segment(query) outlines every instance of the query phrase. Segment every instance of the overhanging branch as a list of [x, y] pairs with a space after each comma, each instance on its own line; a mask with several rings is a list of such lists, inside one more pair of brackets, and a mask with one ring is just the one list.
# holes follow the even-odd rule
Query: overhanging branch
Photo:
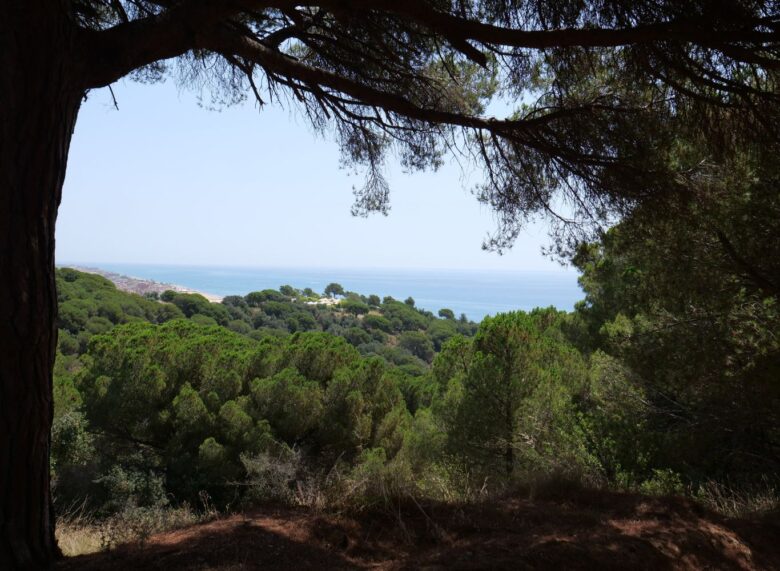
[[531, 118], [516, 120], [499, 120], [420, 106], [403, 96], [380, 90], [327, 70], [309, 66], [279, 52], [271, 49], [259, 42], [247, 37], [238, 37], [225, 30], [219, 30], [206, 38], [203, 47], [224, 55], [237, 55], [260, 66], [272, 75], [279, 75], [297, 80], [312, 89], [316, 86], [327, 88], [354, 98], [356, 105], [374, 106], [411, 119], [431, 124], [445, 124], [474, 129], [487, 130], [500, 135], [518, 137], [524, 130], [529, 132], [545, 125], [554, 120], [567, 116], [588, 111], [588, 107], [562, 110]]
[[[761, 18], [732, 22], [728, 28], [702, 17], [646, 24], [623, 28], [590, 27], [546, 30], [527, 30], [499, 26], [434, 9], [429, 3], [419, 0], [320, 0], [303, 3], [286, 0], [190, 0], [176, 3], [164, 0], [155, 3], [165, 8], [163, 13], [120, 24], [103, 31], [84, 31], [86, 68], [90, 70], [87, 87], [104, 86], [140, 67], [154, 62], [184, 54], [198, 45], [200, 36], [233, 19], [258, 14], [267, 9], [275, 9], [289, 13], [297, 8], [318, 9], [336, 14], [348, 12], [361, 12], [394, 17], [446, 39], [452, 47], [473, 61], [484, 64], [484, 56], [469, 42], [478, 42], [493, 49], [497, 46], [534, 49], [586, 47], [609, 47], [670, 42], [692, 44], [719, 50], [724, 54], [737, 60], [775, 68], [778, 60], [767, 53], [780, 48], [780, 28]], [[282, 39], [289, 34], [289, 30], [276, 39]]]

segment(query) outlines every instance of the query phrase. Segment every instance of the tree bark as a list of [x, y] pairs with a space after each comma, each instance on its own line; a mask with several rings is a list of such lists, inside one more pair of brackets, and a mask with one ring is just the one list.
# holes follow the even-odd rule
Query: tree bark
[[54, 517], [50, 492], [49, 446], [53, 411], [52, 376], [57, 338], [56, 331], [57, 299], [54, 274], [54, 231], [72, 132], [84, 91], [77, 86], [73, 54], [75, 27], [61, 3], [40, 0], [0, 1], [0, 493], [0, 569], [48, 569], [59, 554], [54, 535]]

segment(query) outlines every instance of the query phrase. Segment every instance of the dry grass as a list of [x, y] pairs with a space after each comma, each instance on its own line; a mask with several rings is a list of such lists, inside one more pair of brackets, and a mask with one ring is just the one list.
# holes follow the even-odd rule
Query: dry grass
[[[305, 508], [269, 507], [150, 537], [142, 550], [137, 544], [127, 544], [110, 553], [98, 553], [61, 561], [59, 571], [94, 571], [150, 569], [180, 570], [297, 569], [450, 569], [454, 570], [495, 569], [659, 569], [686, 571], [705, 569], [731, 569], [745, 571], [780, 569], [780, 523], [769, 520], [725, 520], [686, 499], [588, 490], [564, 490], [558, 485], [552, 490], [539, 490], [535, 501], [510, 495], [494, 500], [462, 505], [433, 502], [403, 502], [388, 511], [385, 507], [341, 514], [316, 514]], [[561, 497], [546, 500], [547, 494]]]
[[102, 548], [100, 529], [91, 515], [86, 510], [84, 504], [71, 506], [58, 516], [56, 524], [56, 538], [60, 548], [65, 556], [74, 556], [99, 552]]
[[130, 507], [110, 517], [99, 520], [85, 510], [84, 504], [71, 506], [57, 517], [56, 537], [63, 554], [69, 557], [113, 549], [120, 545], [133, 543], [143, 545], [152, 535], [178, 529], [212, 520], [218, 515], [207, 498], [202, 498], [205, 509], [201, 512], [196, 512], [187, 504], [177, 508], [163, 507], [142, 508]]
[[759, 515], [780, 510], [780, 495], [776, 486], [771, 484], [768, 480], [764, 480], [754, 485], [737, 487], [713, 481], [708, 482], [700, 486], [695, 496], [697, 500], [708, 508], [729, 517], [741, 518]]
[[[411, 494], [402, 494], [408, 501], [391, 502], [399, 520], [390, 526], [400, 524], [403, 537], [391, 559], [406, 557], [402, 552], [412, 544], [408, 520], [423, 517], [429, 540], [438, 543], [445, 537], [472, 530], [444, 530], [464, 519], [480, 518], [484, 510], [496, 512], [482, 519], [488, 522], [501, 520], [507, 509], [516, 504], [517, 512], [535, 521], [546, 522], [542, 507], [567, 512], [566, 516], [550, 522], [549, 535], [574, 537], [603, 519], [602, 511], [608, 513], [612, 527], [601, 531], [598, 540], [633, 542], [644, 541], [653, 534], [671, 537], [684, 529], [671, 530], [675, 526], [712, 528], [726, 524], [706, 520], [708, 516], [688, 500], [601, 491], [584, 486], [581, 481], [560, 475], [555, 478], [543, 478], [491, 498], [485, 486], [468, 502], [426, 502], [424, 510]], [[327, 520], [329, 511], [359, 523], [362, 516], [371, 519], [370, 513], [383, 513], [381, 502], [367, 502], [380, 491], [392, 498], [399, 491], [390, 474], [380, 473], [342, 474], [334, 467], [324, 479], [305, 480], [292, 490], [288, 484], [291, 467], [276, 458], [253, 458], [250, 463], [262, 485], [257, 487], [258, 500], [269, 500], [285, 512], [273, 521], [267, 533], [276, 533], [286, 526], [296, 532], [286, 539], [262, 535], [263, 541], [275, 544], [289, 540], [300, 543], [306, 555], [304, 559], [333, 556], [329, 548], [317, 555], [319, 531], [308, 529], [308, 525]], [[209, 530], [229, 527], [232, 531], [225, 536], [223, 550], [236, 548], [236, 537], [253, 529], [255, 517], [245, 514], [225, 518], [206, 525], [196, 525], [217, 519], [208, 497], [203, 496], [203, 510], [196, 512], [186, 505], [178, 508], [128, 508], [110, 518], [97, 520], [81, 506], [73, 506], [58, 517], [57, 540], [66, 557], [94, 554], [103, 551], [131, 552], [139, 547], [154, 549], [177, 538], [208, 534]], [[701, 486], [694, 496], [698, 503], [731, 519], [732, 524], [765, 520], [756, 517], [780, 510], [780, 492], [768, 480], [749, 487], [737, 487], [711, 481]], [[746, 569], [761, 568], [761, 563], [748, 558], [740, 563]], [[572, 530], [569, 518], [585, 518], [580, 529]], [[239, 569], [227, 559], [212, 569]], [[516, 514], [512, 514], [506, 529], [513, 529]], [[285, 543], [280, 549], [296, 551], [297, 547]], [[428, 504], [439, 513], [431, 520]], [[692, 545], [676, 545], [675, 549], [690, 550]], [[622, 539], [614, 530], [627, 529]], [[656, 512], [669, 514], [657, 521]], [[714, 562], [720, 555], [707, 554]], [[212, 556], [202, 552], [199, 557], [207, 559]], [[401, 509], [408, 511], [401, 520]], [[494, 539], [483, 538], [487, 545]], [[649, 519], [640, 526], [638, 520]], [[433, 536], [430, 531], [443, 530]], [[359, 484], [366, 488], [355, 491]], [[380, 559], [388, 554], [376, 554]], [[756, 530], [767, 526], [763, 523]]]

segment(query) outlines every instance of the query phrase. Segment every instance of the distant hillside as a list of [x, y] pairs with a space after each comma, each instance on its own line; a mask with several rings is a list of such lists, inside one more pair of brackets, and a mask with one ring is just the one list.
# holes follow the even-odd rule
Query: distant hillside
[[[625, 363], [583, 342], [610, 331], [584, 319], [598, 304], [567, 313], [548, 308], [499, 314], [476, 324], [443, 308], [437, 315], [417, 307], [415, 302], [346, 291], [338, 284], [328, 284], [328, 305], [319, 293], [286, 285], [212, 302], [201, 295], [168, 290], [141, 295], [121, 291], [103, 276], [62, 268], [57, 271], [59, 344], [53, 382], [55, 406], [51, 442], [51, 472], [57, 500], [59, 541], [69, 555], [108, 551], [64, 563], [87, 569], [364, 569], [779, 569], [776, 540], [780, 489], [770, 463], [737, 466], [747, 478], [733, 484], [729, 472], [676, 472], [673, 453], [699, 454], [704, 468], [720, 460], [690, 422], [682, 433], [671, 432], [658, 399]], [[733, 426], [771, 425], [748, 408]], [[711, 408], [725, 418], [739, 394], [729, 391], [726, 409], [716, 401]], [[655, 352], [645, 370], [654, 371], [663, 356]], [[765, 449], [758, 437], [748, 451]], [[696, 393], [697, 403], [710, 393]]]
[[[404, 302], [347, 292], [333, 296], [331, 305], [319, 304], [320, 295], [287, 287], [225, 298], [222, 303], [212, 303], [199, 294], [170, 291], [141, 295], [121, 291], [105, 277], [69, 268], [57, 269], [59, 347], [54, 372], [55, 410], [52, 433], [52, 471], [60, 505], [81, 504], [104, 518], [133, 506], [145, 509], [199, 502], [202, 492], [222, 507], [245, 495], [249, 473], [263, 480], [266, 459], [283, 462], [282, 472], [292, 471], [324, 485], [367, 481], [360, 471], [383, 469], [416, 440], [427, 438], [428, 412], [421, 413], [419, 435], [411, 433], [418, 410], [429, 408], [451, 373], [446, 365], [435, 378], [432, 363], [448, 342], [459, 352], [478, 326], [449, 312], [440, 318], [415, 307], [411, 297]], [[280, 474], [279, 484], [270, 494], [289, 497], [288, 479]]]
[[142, 295], [153, 293], [161, 294], [169, 290], [184, 293], [197, 293], [205, 297], [212, 302], [220, 302], [223, 298], [217, 295], [201, 292], [175, 284], [162, 283], [152, 280], [133, 277], [128, 276], [102, 269], [93, 267], [87, 267], [73, 266], [73, 269], [83, 272], [90, 273], [102, 276], [114, 283], [119, 290]]

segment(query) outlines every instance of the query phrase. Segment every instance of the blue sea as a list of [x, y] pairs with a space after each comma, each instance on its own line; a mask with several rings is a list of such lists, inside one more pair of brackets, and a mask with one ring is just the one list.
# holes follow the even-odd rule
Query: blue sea
[[577, 282], [577, 273], [573, 271], [534, 271], [391, 269], [262, 268], [189, 266], [113, 263], [83, 263], [78, 265], [95, 267], [133, 277], [179, 285], [202, 292], [219, 295], [244, 295], [250, 292], [269, 288], [276, 289], [287, 284], [299, 289], [309, 287], [319, 293], [331, 282], [340, 283], [346, 290], [368, 295], [391, 296], [402, 301], [413, 296], [417, 307], [436, 312], [443, 307], [451, 309], [458, 315], [464, 312], [469, 319], [480, 321], [484, 316], [517, 309], [529, 310], [535, 307], [554, 306], [563, 310], [572, 310], [575, 303], [585, 297]]

